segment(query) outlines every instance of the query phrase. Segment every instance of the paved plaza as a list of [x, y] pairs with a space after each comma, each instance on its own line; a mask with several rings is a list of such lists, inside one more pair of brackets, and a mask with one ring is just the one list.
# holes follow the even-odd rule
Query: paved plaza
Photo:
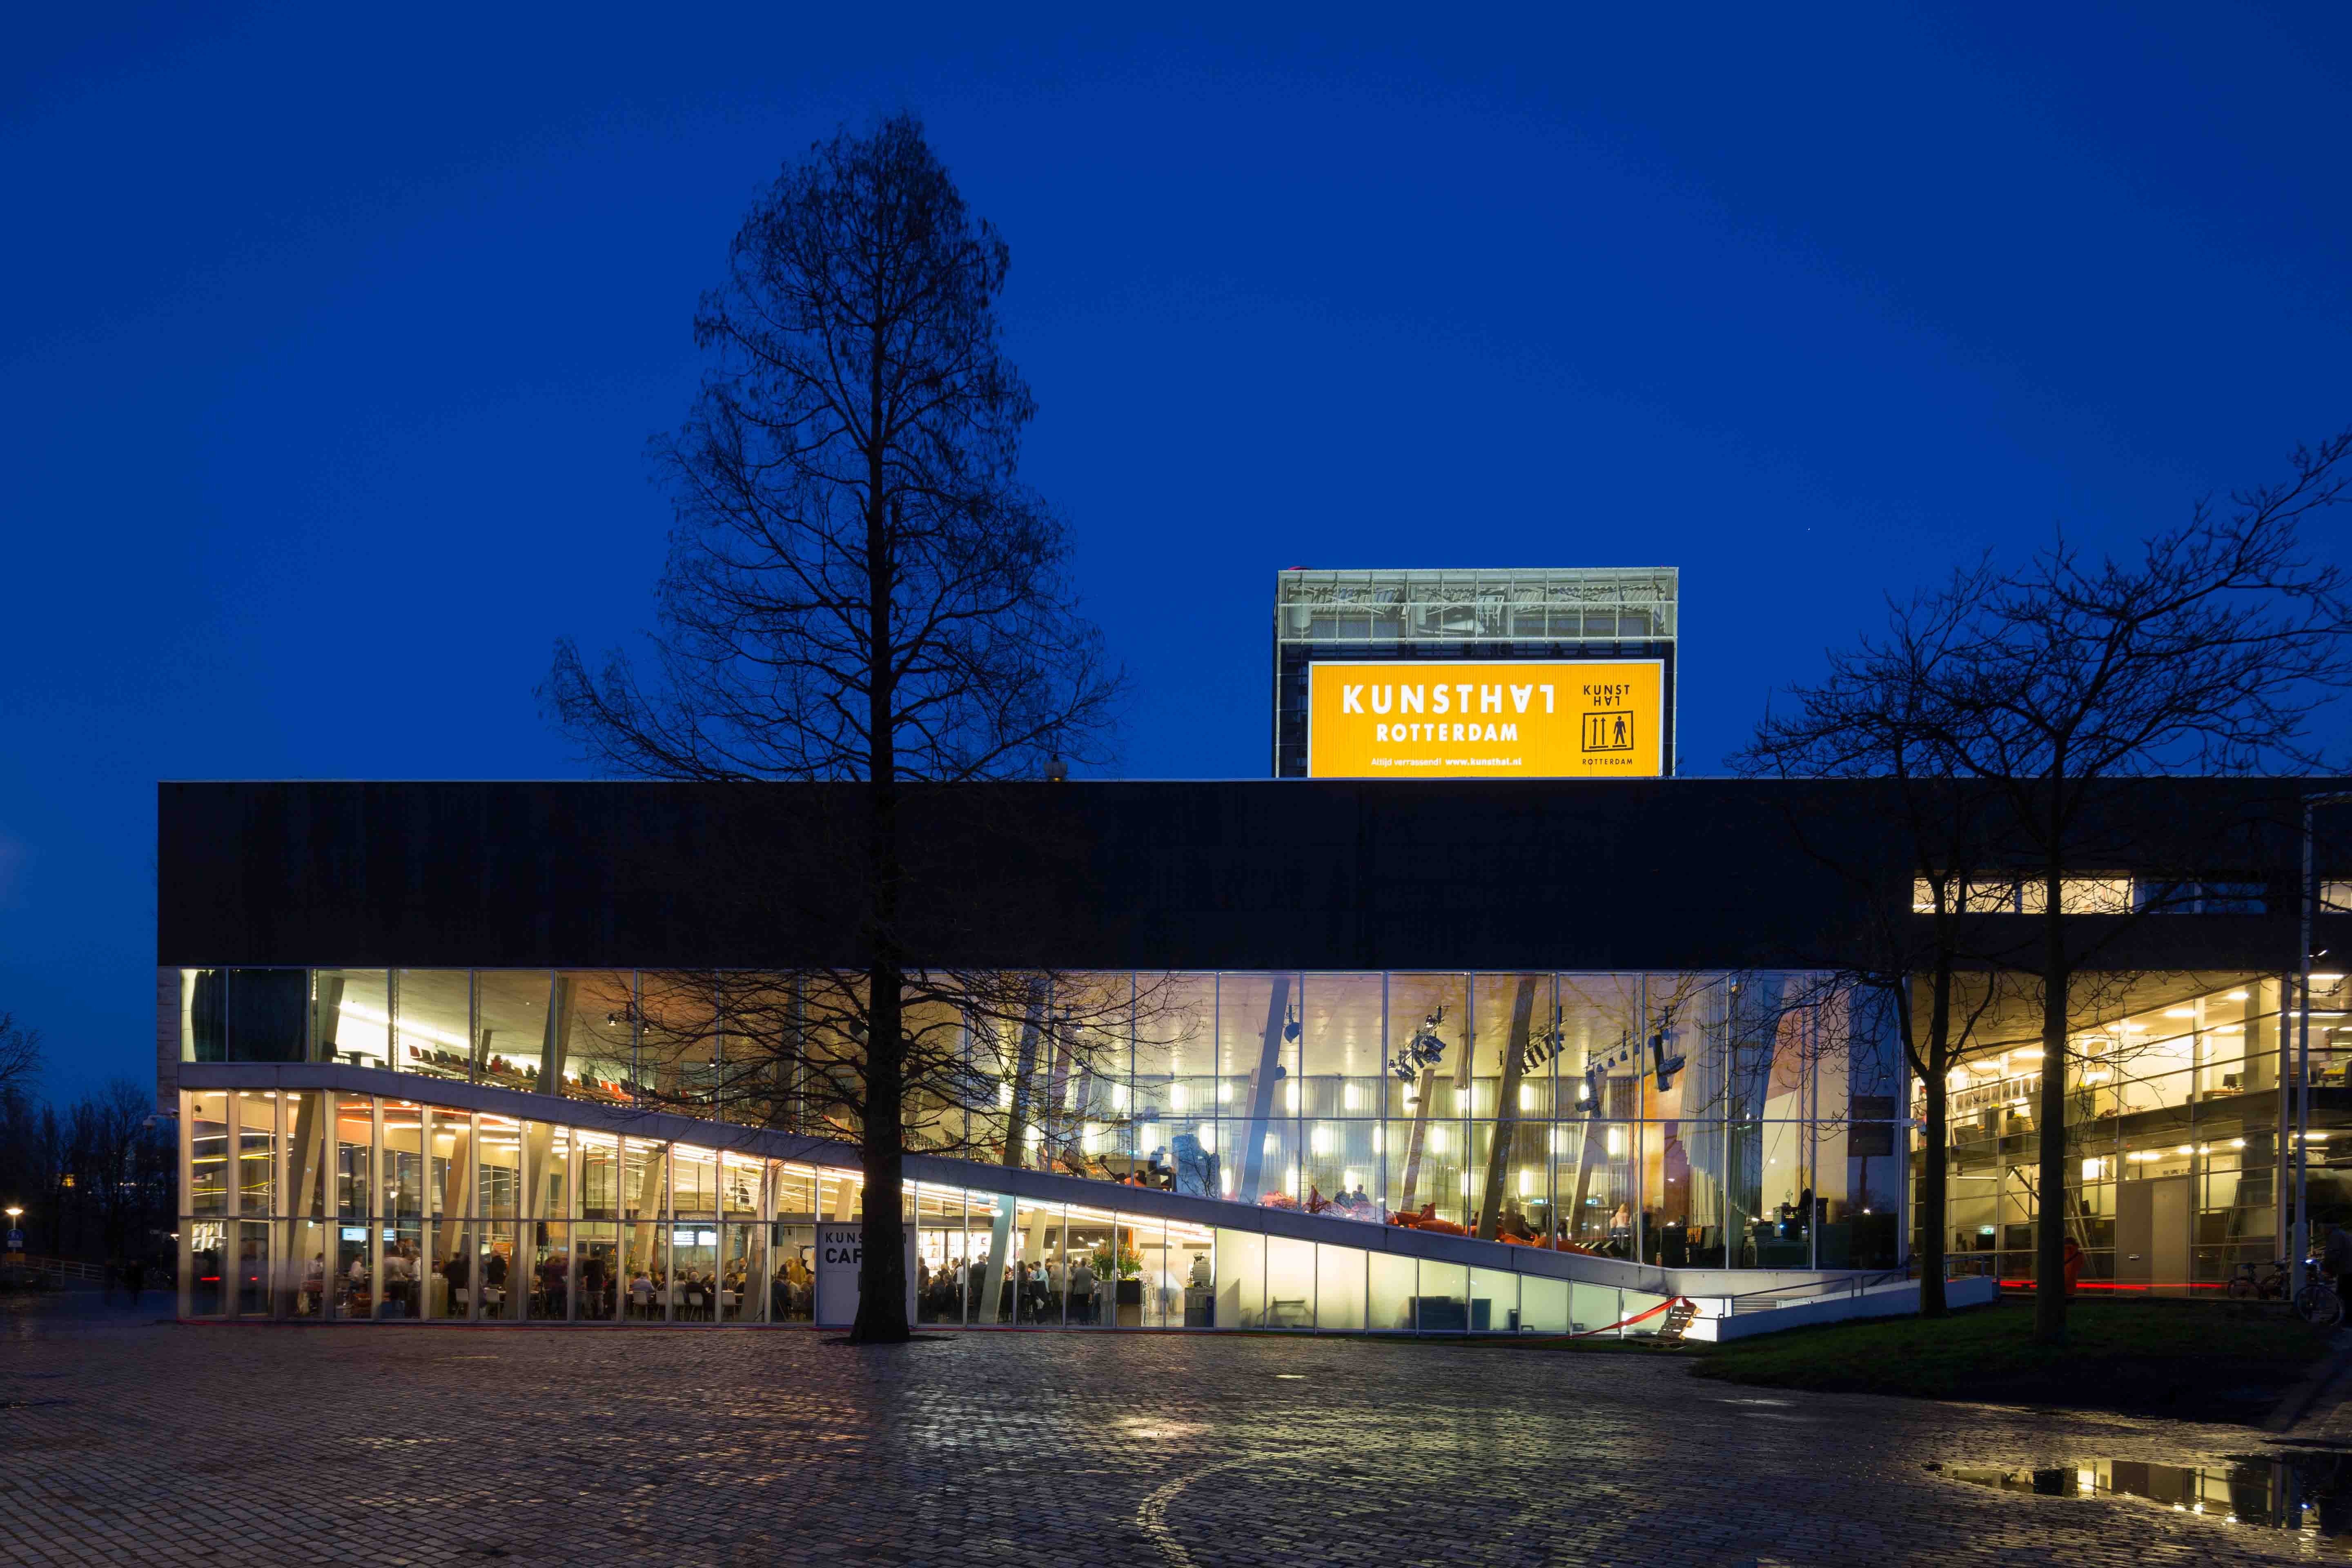
[[890, 1351], [847, 1348], [803, 1331], [184, 1327], [158, 1322], [149, 1311], [0, 1309], [0, 1562], [949, 1563], [1053, 1568], [1317, 1563], [2173, 1563], [2284, 1561], [2308, 1554], [2293, 1538], [2129, 1500], [2010, 1496], [1946, 1479], [1927, 1465], [2065, 1466], [2090, 1457], [2189, 1464], [2260, 1449], [2260, 1434], [2241, 1428], [1852, 1396], [1794, 1395], [1696, 1380], [1672, 1357], [1339, 1340], [1005, 1332], [948, 1336]]

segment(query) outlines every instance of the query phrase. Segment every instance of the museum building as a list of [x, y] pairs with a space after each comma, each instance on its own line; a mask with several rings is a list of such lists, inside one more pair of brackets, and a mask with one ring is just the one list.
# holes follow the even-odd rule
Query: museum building
[[[1872, 912], [1924, 921], [1886, 785], [1616, 777], [1371, 776], [1226, 782], [1060, 783], [910, 789], [908, 944], [919, 972], [1027, 986], [1029, 1011], [931, 1001], [909, 1025], [950, 1041], [955, 1093], [913, 1091], [907, 1193], [916, 1316], [940, 1325], [1348, 1332], [1654, 1333], [1677, 1300], [1720, 1335], [1746, 1314], [1897, 1289], [1921, 1228], [1937, 1225], [1984, 1283], [2031, 1276], [2038, 1045], [2030, 1005], [1991, 997], [1953, 1088], [1947, 1212], [1916, 1213], [1918, 1097], [1892, 1010], [1854, 983]], [[731, 1015], [781, 1016], [857, 965], [855, 932], [825, 870], [855, 787], [628, 783], [166, 783], [159, 794], [158, 1085], [182, 1132], [181, 1315], [191, 1318], [606, 1324], [841, 1322], [848, 1286], [830, 1250], [863, 1214], [855, 1121]], [[2078, 980], [2066, 1222], [2086, 1251], [2086, 1279], [2188, 1291], [2278, 1252], [2290, 1190], [2280, 1171], [2307, 1089], [2315, 1218], [2340, 1199], [2322, 1145], [2347, 1129], [2342, 976], [2316, 974], [2307, 1080], [2295, 1052], [2299, 781], [2119, 784], [2116, 809], [2212, 847], [2189, 897], [2172, 856], [2161, 900], [2120, 851], [2068, 877], [2064, 904], [2092, 956]], [[1969, 889], [1970, 920], [2021, 933], [2035, 918], [2032, 886], [1993, 876]], [[1543, 710], [1538, 679], [1470, 673], [1448, 707]], [[1615, 745], [1612, 681], [1583, 681], [1560, 743]], [[2316, 945], [2344, 952], [2352, 929], [2329, 882]]]

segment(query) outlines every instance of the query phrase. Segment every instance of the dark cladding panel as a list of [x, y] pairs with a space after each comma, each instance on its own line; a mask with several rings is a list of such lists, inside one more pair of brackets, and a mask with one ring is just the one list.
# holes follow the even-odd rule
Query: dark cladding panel
[[[1815, 965], [1849, 948], [1872, 899], [1899, 910], [1910, 892], [1884, 785], [1682, 780], [1597, 782], [1244, 782], [1032, 784], [910, 791], [906, 814], [913, 866], [908, 924], [916, 952], [943, 962], [1117, 968], [1703, 968]], [[164, 784], [159, 795], [159, 963], [168, 965], [325, 965], [438, 967], [768, 966], [856, 963], [856, 879], [827, 857], [861, 800], [854, 786], [706, 787], [615, 783]], [[2138, 921], [2144, 942], [2200, 964], [2287, 962], [2293, 923], [2256, 916]], [[2277, 785], [2153, 781], [2131, 786], [2133, 806], [2165, 821], [2276, 816]], [[2292, 839], [2263, 828], [2259, 858], [2292, 866]]]

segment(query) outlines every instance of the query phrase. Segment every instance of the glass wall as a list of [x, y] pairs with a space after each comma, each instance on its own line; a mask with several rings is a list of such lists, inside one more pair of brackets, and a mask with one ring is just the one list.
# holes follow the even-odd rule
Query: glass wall
[[[922, 1148], [1258, 1206], [1688, 1268], [1885, 1268], [1901, 1261], [1906, 1182], [1901, 1052], [1811, 976], [1775, 973], [1310, 972], [1076, 975], [962, 1009], [926, 1001], [909, 1025], [957, 1052], [956, 1068], [909, 1100]], [[847, 1115], [799, 1069], [760, 1055], [820, 1034], [855, 1053], [856, 1020], [826, 1019], [814, 989], [714, 994], [692, 976], [617, 970], [184, 970], [181, 975], [183, 1054], [193, 1060], [326, 1059], [540, 1093], [854, 1136]], [[328, 1158], [341, 1214], [416, 1215], [425, 1197], [488, 1222], [570, 1218], [614, 1225], [622, 1296], [639, 1272], [667, 1314], [673, 1270], [723, 1276], [751, 1253], [659, 1231], [660, 1203], [698, 1222], [745, 1223], [744, 1189], [715, 1162], [607, 1141], [567, 1143], [556, 1163], [499, 1117], [436, 1135], [429, 1157], [413, 1116], [359, 1136], [341, 1121]], [[2129, 1119], [2195, 1091], [2217, 1099], [2260, 1072], [2223, 1052], [2219, 1008], [2195, 1050], [2140, 1051], [2101, 1093], [2102, 1114]], [[1163, 1254], [1084, 1296], [1089, 1321], [1116, 1321], [1124, 1288], [1145, 1322], [1180, 1311]], [[2199, 1164], [2200, 1204], [2219, 1212], [2259, 1208], [2269, 1146], [2249, 1127], [2243, 1160]], [[1954, 1226], [1984, 1224], [2004, 1249], [2002, 1174], [1973, 1156], [1957, 1184], [1979, 1199]], [[954, 1313], [1003, 1316], [1006, 1242], [992, 1304], [971, 1287], [970, 1246], [941, 1251], [934, 1268], [965, 1268]], [[465, 1245], [526, 1265], [538, 1237], [479, 1230]], [[2320, 1082], [2343, 1079], [2332, 1023], [2315, 1052]], [[837, 1188], [809, 1193], [803, 1223], [837, 1213]], [[773, 1230], [761, 1250], [771, 1273], [796, 1261]], [[1071, 1215], [1066, 1252], [1094, 1221]], [[2244, 1235], [2241, 1214], [2211, 1245]], [[1067, 1314], [1068, 1281], [1047, 1295]]]
[[[958, 1047], [964, 1082], [916, 1106], [927, 1148], [1103, 1181], [1675, 1267], [1878, 1269], [1903, 1260], [1919, 1108], [1894, 1037], [1804, 973], [1309, 972], [1078, 975], [966, 1013], [929, 1001], [911, 1026]], [[806, 1308], [806, 1229], [856, 1200], [850, 1184], [814, 1173], [791, 1195], [710, 1157], [610, 1137], [565, 1141], [508, 1118], [429, 1115], [427, 1080], [444, 1079], [853, 1136], [837, 1100], [760, 1055], [799, 1029], [853, 1045], [856, 1030], [799, 990], [709, 998], [687, 976], [609, 971], [218, 968], [179, 972], [182, 1054], [194, 1061], [333, 1061], [415, 1074], [421, 1101], [398, 1110], [351, 1097], [194, 1097], [184, 1206], [193, 1219], [230, 1219], [257, 1205], [314, 1229], [267, 1236], [280, 1301], [373, 1317], [393, 1299], [386, 1272], [465, 1258], [441, 1307], [479, 1313], [491, 1289], [475, 1264], [535, 1271], [543, 1222], [612, 1226], [565, 1232], [567, 1281], [593, 1256], [614, 1283], [614, 1314], [674, 1312], [743, 1312], [754, 1261], [770, 1282], [763, 1314]], [[2218, 1285], [2240, 1264], [2277, 1255], [2287, 1141], [2280, 1089], [2294, 1089], [2292, 978], [2158, 973], [2090, 984], [2079, 1001], [2069, 1107], [2069, 1224], [2093, 1282], [2163, 1289]], [[1098, 1215], [1078, 1209], [996, 1238], [996, 1215], [928, 1208], [919, 1215], [933, 1320], [1159, 1324], [1244, 1310], [1233, 1289], [1202, 1292], [1172, 1230], [1124, 1235], [1109, 1193]], [[2038, 1028], [2016, 1001], [1995, 1000], [1953, 1081], [1946, 1241], [1970, 1266], [2021, 1279], [2032, 1272]], [[2352, 1074], [2347, 982], [2314, 977], [2311, 1085], [2338, 1090]], [[2352, 1187], [2323, 1158], [2335, 1129], [2313, 1131], [2313, 1221], [2352, 1224]], [[1256, 1265], [1255, 1327], [1297, 1315], [1270, 1258]], [[229, 1293], [248, 1237], [223, 1228], [214, 1245]], [[1360, 1308], [1369, 1325], [1429, 1292], [1385, 1303], [1372, 1269]], [[404, 1255], [401, 1226], [415, 1223], [420, 1255]], [[672, 1276], [698, 1281], [680, 1310]]]
[[[2084, 984], [2075, 1000], [2066, 1119], [2068, 1187], [2063, 1223], [2083, 1251], [2081, 1279], [2091, 1288], [2181, 1294], [2221, 1289], [2240, 1265], [2267, 1262], [2284, 1252], [2282, 1224], [2291, 1225], [2297, 1014], [2293, 979], [2251, 974], [2157, 973]], [[2044, 1062], [2035, 1000], [2021, 994], [1984, 999], [1979, 1024], [1947, 1084], [1950, 1140], [1946, 1158], [1945, 1240], [1958, 1268], [2021, 1281], [2032, 1279], [2037, 1230], [2038, 1115]], [[1889, 1151], [1855, 1131], [1828, 1138], [1823, 1151], [1839, 1155], [1856, 1237], [1878, 1235], [1896, 1208]], [[2315, 975], [2310, 1062], [2314, 1088], [2342, 1085], [2352, 1049], [2342, 975]], [[2314, 1235], [2352, 1221], [2352, 1179], [2327, 1167], [2329, 1106], [2324, 1095], [2315, 1102], [2309, 1178]]]
[[[184, 1095], [183, 1312], [192, 1315], [382, 1321], [646, 1324], [787, 1324], [813, 1320], [815, 1222], [859, 1217], [861, 1185], [854, 1173], [398, 1099], [244, 1089]], [[1523, 1273], [1507, 1264], [1478, 1268], [1136, 1212], [913, 1183], [908, 1210], [916, 1233], [918, 1321], [952, 1326], [1481, 1333], [1650, 1332], [1617, 1327], [1633, 1304], [1658, 1299]]]

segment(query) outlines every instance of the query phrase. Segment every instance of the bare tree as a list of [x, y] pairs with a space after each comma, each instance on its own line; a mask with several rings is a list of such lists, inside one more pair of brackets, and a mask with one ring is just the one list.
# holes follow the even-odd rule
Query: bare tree
[[2039, 918], [2036, 951], [2021, 962], [2040, 979], [2043, 1072], [2037, 1113], [2039, 1165], [2035, 1337], [2044, 1343], [2063, 1341], [2066, 1312], [2058, 1196], [2063, 1190], [2072, 981], [2088, 955], [2068, 915], [2082, 911], [2065, 876], [2116, 848], [2115, 780], [2161, 773], [2259, 773], [2318, 766], [2307, 727], [2314, 705], [2352, 683], [2352, 623], [2342, 571], [2315, 560], [2299, 536], [2301, 520], [2344, 500], [2352, 430], [2294, 454], [2287, 480], [2232, 494], [2226, 507], [2200, 499], [2185, 523], [2147, 539], [2136, 561], [2092, 556], [2063, 535], [1989, 593], [1942, 688], [1951, 718], [1942, 738], [1955, 772], [1983, 780], [2004, 795], [2005, 819], [2034, 894], [2020, 906]]
[[[2153, 831], [2116, 801], [2117, 781], [2163, 773], [2248, 773], [2317, 764], [2305, 739], [2312, 705], [2352, 682], [2352, 631], [2341, 573], [2311, 558], [2299, 539], [2299, 521], [2344, 499], [2349, 432], [2295, 453], [2286, 482], [2196, 503], [2187, 522], [2147, 540], [2136, 562], [2093, 559], [2063, 536], [2011, 574], [1979, 562], [1896, 612], [1887, 635], [1833, 658], [1829, 680], [1802, 693], [1796, 715], [1767, 720], [1739, 760], [1745, 772], [1890, 777], [1897, 782], [1928, 931], [1913, 940], [1890, 928], [1861, 944], [1884, 961], [1887, 979], [1924, 973], [1928, 1017], [1904, 1021], [1928, 1100], [1930, 1148], [1941, 1154], [1941, 1072], [1969, 1048], [1973, 1027], [1953, 1028], [1958, 970], [1991, 969], [1977, 1005], [1992, 1001], [2002, 970], [2031, 975], [2039, 1012], [2036, 1338], [2063, 1339], [2066, 1101], [2073, 1075], [2073, 1022], [2130, 977], [2100, 973], [2087, 997], [2078, 982], [2137, 917], [2194, 893], [2195, 863], [2220, 837], [2168, 826]], [[2175, 867], [2123, 893], [2081, 872], [2108, 862]], [[1991, 907], [2036, 916], [2031, 941], [1999, 940], [1977, 916]], [[1941, 1179], [1932, 1161], [1920, 1201], [1938, 1216], [1927, 1274], [1939, 1275]], [[2066, 917], [2085, 912], [2122, 916], [2088, 929]], [[1886, 994], [1907, 1012], [1906, 987]]]
[[[1992, 984], [1965, 986], [1961, 975], [1977, 963], [1964, 935], [1963, 898], [1985, 851], [1984, 795], [1958, 784], [1946, 736], [1956, 721], [1946, 688], [1958, 650], [1974, 637], [1973, 614], [1996, 582], [1989, 562], [1959, 571], [1945, 590], [1891, 604], [1886, 627], [1848, 649], [1832, 650], [1824, 679], [1793, 691], [1794, 707], [1769, 714], [1730, 764], [1742, 776], [1885, 780], [1895, 808], [1903, 863], [1887, 868], [1857, 852], [1833, 826], [1791, 811], [1790, 826], [1801, 844], [1849, 888], [1853, 919], [1835, 954], [1818, 957], [1823, 990], [1866, 1016], [1876, 1014], [1899, 1036], [1910, 1070], [1922, 1082], [1927, 1153], [1915, 1211], [1932, 1217], [1919, 1227], [1922, 1316], [1945, 1311], [1947, 1175], [1950, 1131], [1948, 1078], [1979, 1047], [1972, 1032], [1998, 991]], [[1910, 882], [1910, 897], [1888, 896], [1890, 869]]]
[[[903, 1146], [910, 1150], [1097, 1176], [1108, 1168], [1078, 1153], [1080, 1123], [1101, 1127], [1125, 1121], [1091, 1083], [1124, 1061], [1131, 1028], [1153, 1020], [1159, 978], [1025, 968], [1017, 971], [928, 965], [909, 968], [901, 977]], [[811, 965], [787, 970], [666, 970], [643, 973], [637, 1039], [645, 1068], [633, 1089], [645, 1108], [681, 1110], [817, 1136], [858, 1137], [866, 1119], [866, 1045], [872, 1027], [865, 972]]]
[[[702, 300], [694, 328], [709, 364], [691, 417], [655, 450], [677, 511], [649, 671], [615, 652], [593, 674], [569, 639], [560, 644], [543, 697], [591, 757], [616, 773], [750, 786], [771, 781], [858, 781], [856, 812], [821, 825], [797, 877], [823, 882], [859, 944], [854, 975], [779, 970], [758, 988], [798, 994], [790, 1028], [765, 1028], [772, 1067], [854, 1112], [865, 1173], [865, 1232], [856, 1341], [905, 1340], [902, 1178], [910, 1094], [960, 1095], [908, 1019], [910, 975], [919, 1001], [939, 1001], [940, 973], [908, 942], [906, 785], [1042, 777], [1054, 758], [1091, 759], [1106, 738], [1118, 684], [1064, 575], [1069, 547], [1064, 525], [1017, 478], [1019, 435], [1034, 411], [1030, 393], [1002, 351], [995, 311], [1009, 253], [991, 226], [974, 218], [911, 116], [898, 115], [862, 138], [845, 132], [782, 172], [735, 236], [727, 279]], [[999, 999], [947, 980], [953, 1001], [995, 1008]]]
[[18, 1024], [12, 1013], [0, 1013], [0, 1095], [29, 1093], [40, 1076], [45, 1062], [40, 1032]]
[[68, 1135], [81, 1205], [95, 1222], [105, 1258], [112, 1263], [149, 1249], [144, 1222], [154, 1215], [153, 1198], [159, 1181], [166, 1181], [175, 1163], [176, 1148], [169, 1134], [160, 1131], [151, 1091], [128, 1079], [110, 1079], [100, 1091], [79, 1100], [68, 1113]]

